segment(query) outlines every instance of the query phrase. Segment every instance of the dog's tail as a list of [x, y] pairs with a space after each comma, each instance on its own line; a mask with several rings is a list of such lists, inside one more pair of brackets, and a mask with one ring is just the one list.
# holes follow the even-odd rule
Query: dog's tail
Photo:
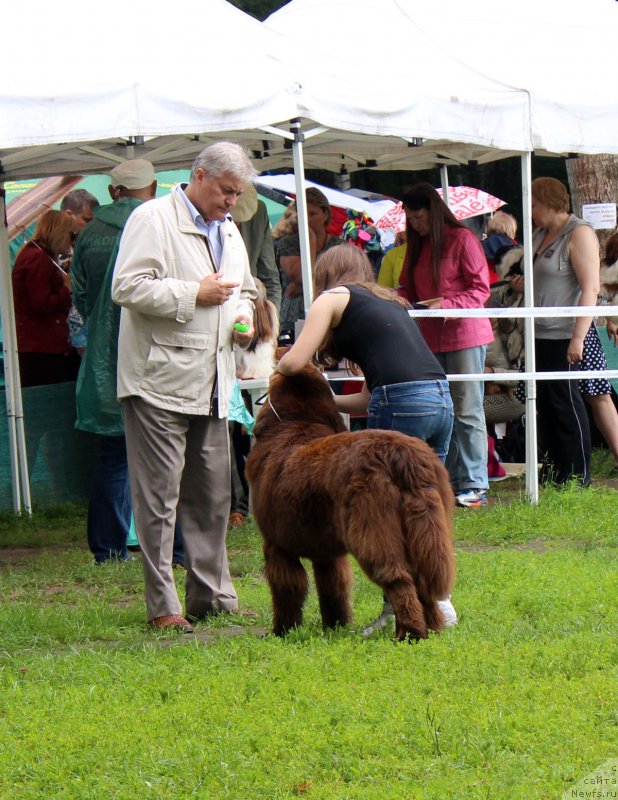
[[396, 479], [401, 491], [401, 504], [402, 526], [406, 540], [406, 549], [419, 594], [427, 599], [436, 600], [446, 598], [451, 592], [455, 575], [455, 563], [452, 536], [454, 497], [447, 471], [433, 452], [425, 443], [415, 441], [406, 450], [408, 457], [398, 461]]

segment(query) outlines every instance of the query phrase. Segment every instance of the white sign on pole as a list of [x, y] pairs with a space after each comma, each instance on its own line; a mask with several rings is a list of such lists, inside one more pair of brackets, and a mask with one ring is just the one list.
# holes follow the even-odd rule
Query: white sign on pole
[[612, 229], [616, 227], [617, 221], [617, 211], [615, 203], [602, 203], [598, 204], [586, 204], [582, 206], [582, 215], [583, 219], [591, 224], [594, 229]]

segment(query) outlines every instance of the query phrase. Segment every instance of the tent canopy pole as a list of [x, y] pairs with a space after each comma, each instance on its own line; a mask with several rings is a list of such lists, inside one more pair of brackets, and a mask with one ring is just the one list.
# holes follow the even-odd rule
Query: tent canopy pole
[[0, 310], [2, 329], [6, 404], [12, 483], [13, 509], [16, 514], [21, 513], [23, 506], [28, 514], [32, 513], [24, 426], [15, 323], [8, 234], [7, 227], [4, 184], [0, 182]]
[[[531, 153], [527, 152], [521, 155], [523, 240], [524, 262], [524, 305], [530, 309], [534, 306], [532, 239], [531, 192]], [[537, 429], [536, 406], [536, 379], [526, 381], [526, 494], [530, 504], [537, 505], [539, 500]], [[535, 347], [535, 318], [531, 316], [524, 319], [525, 362], [527, 371], [535, 372], [536, 368]]]
[[449, 206], [449, 187], [448, 172], [448, 168], [446, 164], [442, 164], [440, 167], [441, 187], [443, 192], [443, 201], [448, 208]]
[[305, 175], [303, 153], [303, 144], [304, 138], [300, 119], [293, 119], [291, 123], [291, 130], [295, 136], [292, 144], [296, 195], [296, 207], [298, 219], [298, 227], [302, 275], [304, 308], [306, 317], [312, 302], [312, 268], [309, 241], [309, 234]]

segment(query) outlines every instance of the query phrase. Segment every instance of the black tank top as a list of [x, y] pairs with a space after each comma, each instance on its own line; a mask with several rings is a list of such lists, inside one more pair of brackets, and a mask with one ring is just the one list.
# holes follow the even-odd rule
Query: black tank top
[[445, 373], [425, 342], [416, 324], [403, 306], [396, 302], [380, 298], [363, 287], [349, 283], [350, 299], [339, 324], [333, 331], [333, 346], [339, 359], [349, 359], [361, 368], [370, 391], [379, 386], [425, 380], [445, 380]]

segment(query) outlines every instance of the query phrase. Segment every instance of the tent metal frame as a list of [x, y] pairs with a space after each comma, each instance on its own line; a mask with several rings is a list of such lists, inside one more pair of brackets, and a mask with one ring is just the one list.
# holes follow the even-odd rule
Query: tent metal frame
[[[10, 153], [2, 157], [2, 171], [13, 178], [49, 175], [55, 169], [44, 162], [51, 152], [67, 155], [67, 159], [56, 163], [59, 174], [94, 173], [108, 171], [116, 164], [128, 157], [143, 157], [153, 161], [157, 170], [182, 167], [209, 143], [230, 137], [250, 147], [259, 167], [292, 166], [294, 170], [305, 312], [312, 303], [312, 274], [305, 189], [306, 153], [316, 154], [323, 168], [332, 162], [320, 147], [312, 150], [311, 140], [317, 137], [334, 137], [332, 164], [338, 171], [343, 166], [349, 170], [368, 168], [367, 154], [379, 142], [376, 158], [369, 161], [371, 168], [408, 168], [439, 167], [444, 196], [448, 198], [448, 166], [473, 160], [486, 161], [516, 155], [521, 158], [525, 293], [521, 314], [508, 310], [510, 316], [525, 316], [525, 362], [534, 366], [534, 316], [547, 316], [547, 309], [533, 309], [532, 234], [530, 192], [532, 152], [509, 152], [470, 145], [409, 141], [396, 137], [376, 137], [363, 134], [345, 134], [317, 124], [304, 131], [301, 117], [289, 121], [289, 131], [277, 125], [263, 127], [256, 131], [210, 135], [162, 137], [154, 140], [129, 139], [123, 142], [89, 143], [32, 147]], [[13, 501], [15, 513], [32, 510], [30, 493], [22, 401], [19, 373], [5, 208], [0, 197], [0, 211], [5, 221], [0, 238], [0, 277], [2, 292], [2, 319], [8, 322], [3, 328], [7, 409], [13, 481]], [[536, 379], [557, 379], [558, 373], [538, 374], [533, 369], [526, 374], [526, 496], [530, 503], [537, 504], [539, 499], [537, 460]], [[501, 316], [496, 309], [473, 309], [462, 312], [469, 316]], [[451, 375], [450, 380], [485, 380], [483, 375]], [[260, 134], [279, 138], [283, 143], [280, 147], [270, 140], [257, 140]], [[452, 316], [448, 311], [435, 310], [417, 315]], [[566, 309], [566, 315], [582, 314], [583, 309]], [[612, 376], [611, 371], [592, 374]], [[76, 166], [76, 150], [79, 154], [79, 167]]]

